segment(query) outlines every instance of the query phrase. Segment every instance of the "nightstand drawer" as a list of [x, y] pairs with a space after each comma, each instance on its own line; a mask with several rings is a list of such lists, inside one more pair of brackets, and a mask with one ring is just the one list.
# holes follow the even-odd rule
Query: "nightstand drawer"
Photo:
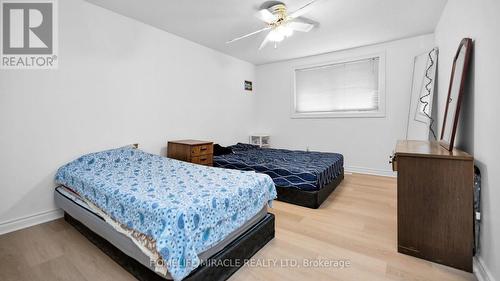
[[202, 165], [212, 166], [213, 160], [213, 142], [206, 141], [192, 140], [189, 139], [187, 140], [169, 141], [168, 143], [167, 156], [170, 158]]
[[197, 164], [208, 165], [212, 165], [213, 161], [213, 156], [214, 155], [211, 154], [207, 155], [195, 156], [191, 158], [191, 162]]
[[192, 146], [191, 149], [191, 156], [196, 156], [212, 154], [213, 152], [213, 145], [211, 144], [207, 144], [205, 145]]

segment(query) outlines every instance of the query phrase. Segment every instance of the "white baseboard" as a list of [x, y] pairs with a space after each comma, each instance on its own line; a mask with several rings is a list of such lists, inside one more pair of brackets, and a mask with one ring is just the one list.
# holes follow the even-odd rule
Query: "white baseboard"
[[3, 222], [0, 222], [0, 235], [4, 234], [25, 228], [57, 219], [62, 217], [63, 213], [61, 209], [51, 210], [42, 212], [28, 216], [7, 221]]
[[473, 260], [473, 271], [478, 281], [496, 281], [491, 274], [487, 268], [482, 260], [478, 257], [474, 257]]
[[383, 176], [392, 177], [396, 177], [396, 173], [391, 170], [384, 170], [368, 168], [351, 166], [348, 166], [344, 168], [345, 172], [352, 173], [368, 174], [372, 175]]

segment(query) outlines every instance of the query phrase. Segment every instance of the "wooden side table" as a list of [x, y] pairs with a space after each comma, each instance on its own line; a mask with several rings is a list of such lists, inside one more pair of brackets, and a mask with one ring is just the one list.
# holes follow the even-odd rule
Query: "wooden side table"
[[196, 140], [191, 140], [186, 140], [169, 141], [167, 149], [167, 157], [187, 162], [209, 166], [213, 166], [213, 142]]

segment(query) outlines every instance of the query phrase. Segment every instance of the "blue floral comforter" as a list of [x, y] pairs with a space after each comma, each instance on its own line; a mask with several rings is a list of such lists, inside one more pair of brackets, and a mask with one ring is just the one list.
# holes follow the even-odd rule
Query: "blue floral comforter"
[[140, 150], [127, 147], [85, 155], [61, 167], [56, 174], [56, 182], [69, 187], [99, 208], [117, 222], [135, 231], [145, 234], [155, 242], [156, 250], [165, 262], [172, 277], [176, 280], [181, 280], [200, 264], [198, 254], [218, 243], [260, 211], [265, 204], [276, 198], [275, 185], [269, 176], [253, 172], [207, 167], [183, 162], [146, 153]]

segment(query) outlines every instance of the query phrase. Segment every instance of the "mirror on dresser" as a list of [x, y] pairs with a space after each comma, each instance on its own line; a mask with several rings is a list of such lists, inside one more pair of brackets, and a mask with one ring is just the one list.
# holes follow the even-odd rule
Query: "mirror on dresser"
[[443, 122], [440, 140], [440, 145], [450, 151], [453, 149], [459, 117], [459, 114], [463, 98], [465, 81], [467, 77], [472, 47], [472, 39], [468, 38], [464, 38], [461, 42], [454, 58], [451, 75], [448, 93], [443, 120]]

